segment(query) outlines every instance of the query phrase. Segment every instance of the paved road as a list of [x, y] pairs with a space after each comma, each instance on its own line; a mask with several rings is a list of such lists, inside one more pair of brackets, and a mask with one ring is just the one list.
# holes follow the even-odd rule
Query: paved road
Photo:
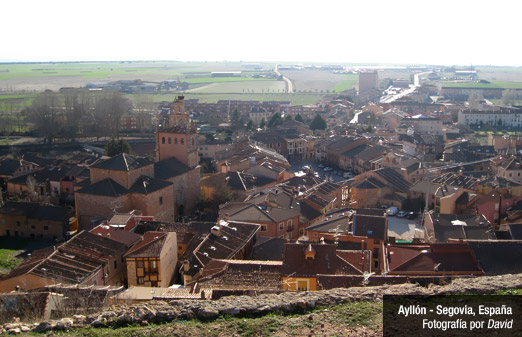
[[428, 72], [418, 73], [414, 75], [414, 84], [408, 89], [400, 93], [395, 95], [391, 95], [381, 98], [381, 103], [388, 103], [393, 102], [399, 99], [400, 98], [407, 96], [415, 91], [420, 85], [420, 76], [423, 75], [431, 73], [431, 71]]
[[290, 79], [289, 79], [283, 75], [278, 71], [278, 66], [276, 63], [274, 71], [278, 76], [282, 76], [282, 77], [286, 84], [287, 93], [293, 93], [294, 91], [293, 84]]

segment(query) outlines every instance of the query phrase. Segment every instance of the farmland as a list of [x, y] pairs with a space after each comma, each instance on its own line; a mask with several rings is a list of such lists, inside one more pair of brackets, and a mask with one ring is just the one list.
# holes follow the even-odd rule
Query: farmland
[[496, 88], [509, 89], [522, 89], [522, 82], [507, 82], [492, 82], [488, 83], [472, 82], [444, 82], [443, 85], [444, 87], [465, 88], [473, 88], [492, 89]]
[[283, 93], [285, 89], [285, 83], [282, 81], [262, 81], [254, 81], [226, 82], [214, 83], [210, 84], [194, 89], [188, 91], [188, 92], [199, 93], [260, 93], [269, 92], [276, 93], [280, 92]]
[[358, 75], [335, 74], [329, 71], [310, 69], [306, 69], [302, 70], [282, 70], [281, 73], [290, 79], [294, 84], [296, 92], [317, 92], [340, 91], [348, 89], [354, 86], [357, 80]]
[[[269, 101], [290, 101], [292, 105], [301, 105], [312, 104], [324, 98], [325, 94], [295, 93], [293, 94], [281, 93], [209, 93], [187, 92], [189, 93], [183, 93], [186, 99], [199, 99], [199, 103], [215, 103], [220, 100], [246, 100]], [[151, 94], [153, 102], [172, 101], [179, 93], [169, 93], [167, 94]], [[134, 95], [126, 95], [132, 99], [133, 99]]]
[[233, 78], [210, 78], [211, 72], [216, 71], [242, 71], [244, 76], [236, 80], [254, 80], [251, 75], [272, 69], [272, 65], [266, 64], [264, 68], [255, 70], [247, 68], [243, 68], [239, 62], [207, 62], [149, 61], [145, 62], [135, 61], [123, 62], [93, 62], [49, 63], [24, 63], [0, 64], [0, 90], [7, 91], [42, 91], [46, 89], [57, 90], [63, 87], [81, 87], [90, 82], [128, 80], [140, 79], [147, 82], [158, 82], [166, 80], [181, 80], [194, 83], [226, 82]]

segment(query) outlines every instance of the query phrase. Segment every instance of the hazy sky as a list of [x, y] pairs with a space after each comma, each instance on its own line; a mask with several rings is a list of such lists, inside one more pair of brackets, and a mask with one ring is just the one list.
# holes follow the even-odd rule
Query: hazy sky
[[193, 0], [147, 1], [93, 0], [84, 2], [55, 0], [5, 0], [0, 7], [3, 13], [0, 23], [0, 61], [75, 61], [108, 60], [280, 61], [368, 63], [390, 63], [469, 64], [522, 65], [522, 46], [519, 42], [521, 1], [445, 0], [433, 1], [411, 0], [345, 0], [335, 1], [245, 0], [239, 1]]

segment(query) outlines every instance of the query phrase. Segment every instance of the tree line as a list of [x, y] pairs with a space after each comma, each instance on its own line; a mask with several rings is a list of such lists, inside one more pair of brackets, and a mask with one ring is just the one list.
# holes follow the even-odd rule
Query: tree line
[[84, 89], [65, 89], [58, 92], [48, 90], [35, 97], [31, 105], [20, 112], [32, 126], [30, 132], [33, 136], [45, 138], [47, 142], [52, 142], [59, 138], [72, 141], [79, 137], [110, 137], [119, 138], [121, 116], [132, 111], [132, 102], [124, 97], [120, 91], [92, 91]]

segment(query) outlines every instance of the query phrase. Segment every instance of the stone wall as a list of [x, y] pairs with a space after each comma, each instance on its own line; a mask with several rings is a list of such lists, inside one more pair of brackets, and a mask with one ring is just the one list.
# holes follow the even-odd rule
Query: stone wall
[[458, 279], [447, 285], [431, 285], [424, 287], [417, 284], [386, 285], [370, 287], [339, 288], [321, 291], [301, 292], [285, 292], [278, 294], [262, 294], [258, 296], [227, 296], [214, 301], [208, 300], [188, 300], [154, 301], [133, 305], [117, 305], [95, 315], [78, 315], [56, 321], [48, 321], [32, 324], [9, 323], [3, 326], [4, 330], [21, 329], [43, 332], [51, 330], [65, 330], [80, 326], [103, 327], [110, 326], [114, 327], [125, 326], [130, 324], [147, 325], [151, 323], [161, 323], [175, 320], [200, 319], [205, 320], [214, 319], [222, 315], [249, 317], [261, 316], [270, 313], [303, 313], [318, 306], [327, 306], [356, 301], [382, 301], [382, 297], [387, 294], [400, 295], [428, 295], [469, 293], [474, 294], [485, 294], [492, 293], [496, 290], [509, 289], [522, 289], [522, 274]]

